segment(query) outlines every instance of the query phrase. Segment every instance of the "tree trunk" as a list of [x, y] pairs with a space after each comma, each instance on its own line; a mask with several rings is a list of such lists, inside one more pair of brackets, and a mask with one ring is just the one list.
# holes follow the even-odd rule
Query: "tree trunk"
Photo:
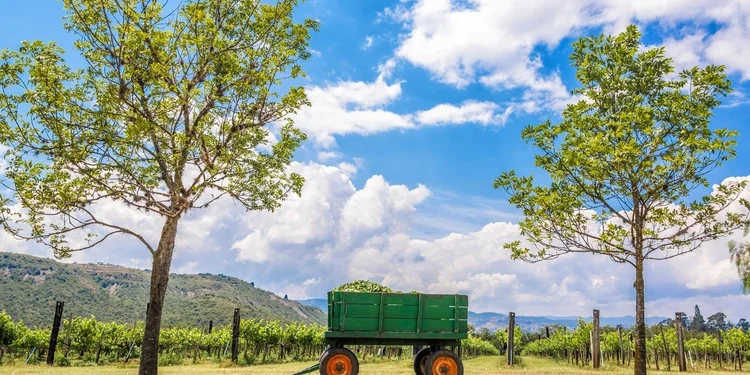
[[645, 286], [643, 273], [644, 263], [642, 251], [640, 247], [636, 251], [636, 279], [634, 285], [636, 292], [636, 321], [635, 354], [634, 375], [646, 375], [646, 337], [645, 314]]
[[153, 257], [153, 264], [151, 272], [150, 295], [139, 367], [138, 375], [157, 375], [158, 369], [159, 336], [163, 306], [167, 289], [171, 264], [179, 221], [179, 217], [168, 217], [163, 227], [158, 247]]

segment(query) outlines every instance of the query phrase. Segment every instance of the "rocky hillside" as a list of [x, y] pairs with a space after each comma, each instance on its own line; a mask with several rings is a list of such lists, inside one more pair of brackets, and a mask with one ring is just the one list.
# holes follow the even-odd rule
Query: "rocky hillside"
[[[64, 316], [93, 316], [102, 321], [115, 321], [125, 323], [144, 319], [148, 297], [150, 273], [147, 271], [103, 264], [67, 264], [48, 259], [19, 254], [0, 252], [0, 310], [5, 310], [16, 319], [21, 319], [29, 325], [50, 326], [53, 319], [56, 299], [65, 301]], [[267, 319], [325, 324], [326, 315], [318, 309], [282, 298], [270, 292], [256, 288], [244, 281], [233, 277], [207, 274], [188, 275], [172, 274], [170, 281], [163, 319], [163, 326], [194, 326], [207, 325], [210, 319], [216, 325], [231, 324], [234, 307], [240, 307], [242, 319]]]

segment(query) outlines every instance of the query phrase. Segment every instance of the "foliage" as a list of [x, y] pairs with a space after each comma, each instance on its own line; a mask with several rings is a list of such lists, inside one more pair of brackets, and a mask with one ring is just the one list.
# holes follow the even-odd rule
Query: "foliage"
[[474, 335], [469, 335], [469, 337], [461, 341], [461, 344], [464, 355], [464, 357], [471, 357], [485, 355], [491, 355], [495, 356], [500, 355], [500, 351], [490, 342], [482, 339]]
[[[521, 224], [522, 233], [539, 251], [533, 252], [518, 241], [506, 245], [517, 259], [551, 259], [568, 252], [590, 252], [605, 255], [618, 262], [634, 264], [640, 250], [642, 259], [667, 259], [693, 250], [706, 241], [731, 233], [747, 222], [746, 214], [727, 212], [724, 220], [717, 213], [738, 200], [746, 182], [730, 183], [718, 187], [715, 193], [689, 204], [680, 201], [690, 193], [692, 186], [709, 186], [706, 174], [734, 156], [737, 132], [724, 128], [710, 129], [709, 122], [712, 109], [721, 103], [717, 98], [732, 91], [722, 66], [710, 66], [683, 71], [676, 80], [666, 80], [666, 76], [672, 73], [671, 59], [665, 57], [663, 47], [638, 53], [640, 33], [634, 25], [624, 32], [616, 37], [583, 38], [575, 43], [572, 59], [582, 86], [574, 92], [587, 98], [566, 107], [561, 124], [546, 123], [525, 128], [521, 136], [540, 150], [535, 164], [549, 173], [552, 181], [549, 187], [535, 186], [532, 177], [518, 177], [513, 171], [504, 173], [495, 181], [495, 187], [505, 189], [510, 195], [510, 202], [524, 210], [525, 219]], [[589, 225], [597, 225], [598, 230], [591, 232]], [[739, 199], [744, 206], [750, 205], [745, 199]]]
[[727, 316], [722, 312], [718, 312], [708, 317], [707, 322], [707, 328], [712, 331], [721, 330], [726, 330], [730, 328], [731, 324], [727, 320]]
[[[738, 242], [733, 240], [729, 242], [729, 250], [731, 259], [737, 268], [739, 274], [743, 281], [743, 292], [750, 293], [750, 242]], [[750, 232], [750, 226], [745, 228], [744, 235], [747, 236]]]
[[[249, 210], [276, 210], [290, 194], [301, 194], [304, 178], [290, 170], [294, 152], [307, 136], [294, 126], [289, 116], [309, 102], [300, 83], [304, 75], [300, 63], [312, 56], [308, 50], [311, 31], [317, 30], [320, 23], [311, 19], [296, 20], [293, 13], [300, 0], [282, 0], [270, 3], [257, 0], [196, 0], [181, 2], [122, 0], [63, 0], [66, 30], [78, 37], [74, 45], [85, 63], [78, 70], [67, 63], [65, 51], [55, 42], [22, 41], [19, 50], [0, 50], [0, 144], [7, 148], [4, 173], [0, 175], [0, 226], [17, 239], [32, 240], [51, 248], [57, 258], [71, 257], [71, 253], [92, 248], [117, 235], [130, 237], [151, 253], [153, 260], [149, 305], [140, 374], [156, 374], [160, 323], [179, 223], [189, 212], [205, 208], [225, 196]], [[133, 211], [143, 211], [162, 226], [158, 242], [120, 215], [101, 214], [100, 205], [114, 202]], [[272, 138], [271, 126], [279, 131]]]
[[7, 314], [5, 310], [1, 310], [0, 313], [0, 347], [6, 347], [11, 345], [16, 339], [16, 333], [15, 326], [11, 317]]
[[[291, 190], [299, 195], [303, 177], [286, 171], [295, 148], [306, 138], [286, 117], [308, 103], [302, 87], [293, 86], [285, 92], [276, 91], [283, 79], [304, 77], [299, 62], [310, 57], [308, 50], [309, 31], [318, 29], [318, 22], [308, 19], [297, 25], [290, 16], [298, 0], [284, 0], [274, 5], [248, 0], [193, 1], [181, 4], [173, 13], [160, 1], [144, 2], [129, 0], [65, 0], [66, 29], [79, 37], [75, 44], [88, 68], [74, 69], [65, 62], [65, 53], [56, 42], [24, 41], [18, 51], [0, 51], [0, 143], [8, 147], [6, 176], [0, 181], [11, 193], [0, 200], [3, 227], [17, 237], [37, 241], [54, 248], [56, 256], [67, 257], [73, 251], [90, 248], [116, 233], [132, 236], [154, 253], [160, 250], [124, 223], [106, 221], [90, 208], [101, 200], [114, 200], [160, 217], [177, 219], [189, 210], [202, 208], [223, 196], [229, 196], [251, 210], [276, 208]], [[277, 144], [268, 145], [268, 124], [284, 121]], [[82, 246], [67, 239], [82, 230], [86, 232]], [[10, 203], [20, 204], [25, 211], [10, 211]], [[60, 217], [59, 221], [47, 220], [48, 216]]]
[[[317, 359], [323, 348], [325, 328], [319, 325], [297, 323], [283, 324], [277, 321], [270, 321], [246, 319], [240, 321], [240, 357], [244, 364], [267, 363]], [[105, 323], [90, 317], [86, 318], [78, 317], [63, 323], [58, 340], [58, 363], [71, 364], [70, 360], [98, 359], [96, 353], [101, 353], [100, 363], [122, 360], [133, 345], [135, 351], [131, 358], [137, 357], [139, 344], [143, 338], [144, 322], [139, 322], [135, 325], [122, 324], [113, 322]], [[163, 354], [158, 360], [161, 366], [185, 364], [198, 357], [220, 359], [226, 358], [230, 354], [231, 324], [207, 333], [205, 328], [173, 327], [162, 329], [160, 333], [160, 348]], [[4, 313], [0, 313], [0, 320], [5, 330], [9, 326], [11, 332], [19, 332], [8, 345], [19, 354], [26, 354], [33, 348], [42, 349], [49, 343], [50, 329], [27, 328], [23, 322], [13, 323], [11, 317]], [[471, 334], [468, 339], [462, 340], [461, 344], [466, 357], [489, 355], [498, 355], [499, 351], [493, 344]]]
[[705, 320], [700, 312], [699, 306], [695, 304], [695, 310], [693, 318], [689, 325], [689, 329], [692, 331], [705, 332], [707, 328], [706, 325]]
[[[507, 352], [508, 342], [508, 330], [507, 328], [504, 330], [497, 330], [495, 333], [495, 339], [498, 347], [503, 348], [503, 352]], [[514, 341], [513, 339], [514, 347], [514, 353], [519, 354], [522, 350], [523, 338], [523, 334], [519, 325], [514, 326]]]
[[[737, 131], [710, 125], [713, 109], [721, 103], [719, 98], [731, 93], [731, 83], [722, 66], [695, 67], [681, 72], [673, 79], [672, 60], [666, 57], [664, 47], [641, 50], [640, 31], [632, 24], [618, 36], [583, 37], [574, 43], [571, 59], [581, 86], [572, 92], [581, 99], [565, 107], [559, 124], [549, 121], [525, 128], [520, 136], [539, 150], [534, 164], [549, 174], [550, 183], [545, 186], [535, 183], [533, 176], [519, 177], [514, 171], [504, 172], [494, 181], [494, 188], [503, 188], [509, 195], [509, 202], [523, 211], [524, 220], [520, 222], [520, 230], [526, 242], [518, 240], [504, 244], [514, 258], [534, 262], [551, 259], [570, 253], [591, 253], [605, 256], [618, 263], [635, 267], [636, 319], [639, 332], [645, 331], [645, 282], [643, 276], [644, 261], [667, 260], [693, 251], [707, 242], [730, 234], [749, 224], [750, 202], [740, 196], [748, 181], [731, 181], [715, 187], [713, 193], [695, 201], [686, 202], [695, 187], [710, 188], [707, 174], [735, 156]], [[646, 371], [645, 361], [640, 355], [636, 360], [637, 374], [643, 375]], [[636, 345], [640, 354], [646, 350], [640, 333]], [[743, 210], [727, 209], [737, 202]]]
[[392, 289], [383, 285], [371, 281], [365, 280], [358, 280], [343, 284], [334, 289], [334, 291], [351, 292], [364, 292], [387, 293], [392, 293], [396, 292]]
[[[394, 290], [386, 286], [367, 280], [355, 280], [355, 281], [343, 284], [334, 289], [334, 291], [351, 292], [363, 292], [386, 293], [396, 293], [400, 294], [405, 292]], [[407, 293], [411, 294], [416, 294], [420, 292], [414, 290]]]
[[[571, 356], [583, 359], [579, 364], [583, 365], [587, 364], [585, 358], [589, 358], [589, 336], [593, 325], [580, 322], [578, 327], [570, 332], [560, 329], [553, 329], [550, 338], [543, 337], [538, 340], [533, 340], [525, 344], [523, 354], [571, 360]], [[744, 332], [738, 328], [731, 328], [723, 332], [724, 341], [720, 347], [716, 334], [701, 332], [691, 332], [685, 340], [685, 350], [689, 351], [697, 362], [700, 356], [705, 363], [707, 355], [709, 360], [714, 360], [714, 356], [721, 354], [730, 357], [750, 346], [750, 333]], [[674, 325], [669, 326], [655, 325], [648, 330], [647, 351], [650, 361], [656, 354], [663, 360], [667, 355], [674, 359], [678, 352], [676, 332]], [[621, 347], [619, 333], [611, 327], [600, 327], [600, 346], [605, 361], [620, 358], [621, 353], [628, 355], [632, 352], [633, 346], [630, 338], [634, 332], [627, 330], [623, 331], [623, 338]], [[750, 357], [750, 353], [744, 353], [745, 357]]]
[[[136, 324], [104, 323], [92, 317], [84, 318], [79, 317], [63, 322], [58, 340], [58, 358], [66, 358], [69, 365], [71, 359], [89, 361], [109, 362], [122, 360], [133, 346], [133, 358], [138, 357], [145, 324], [141, 321]], [[316, 358], [322, 349], [325, 328], [316, 324], [303, 324], [299, 323], [283, 324], [277, 321], [249, 320], [241, 320], [240, 335], [240, 344], [245, 350], [243, 360], [247, 363], [266, 363], [290, 360], [308, 360]], [[160, 365], [185, 364], [187, 359], [194, 359], [199, 356], [221, 359], [226, 357], [225, 350], [231, 339], [231, 326], [224, 326], [208, 333], [205, 328], [192, 328], [170, 327], [160, 331], [160, 349], [165, 356], [160, 357]], [[0, 320], [5, 330], [10, 326], [9, 332], [13, 332], [13, 339], [7, 346], [14, 352], [22, 356], [27, 355], [32, 349], [45, 350], [50, 338], [50, 329], [29, 328], [21, 321], [14, 323], [8, 314], [0, 313]]]
[[739, 320], [736, 326], [741, 329], [745, 332], [748, 332], [750, 329], [750, 321], [744, 318], [743, 318]]
[[[93, 315], [99, 320], [123, 323], [132, 325], [134, 321], [144, 319], [148, 296], [150, 273], [146, 271], [111, 265], [79, 264], [62, 263], [49, 259], [14, 253], [0, 253], [0, 275], [7, 271], [8, 277], [0, 277], [0, 304], [11, 316], [22, 317], [29, 324], [39, 326], [49, 325], [54, 312], [56, 299], [65, 301], [64, 315], [82, 316], [87, 317]], [[326, 316], [322, 311], [291, 301], [283, 301], [273, 293], [253, 287], [245, 281], [229, 276], [205, 274], [189, 275], [172, 274], [166, 298], [163, 322], [164, 326], [207, 326], [211, 319], [216, 326], [231, 324], [234, 307], [251, 306], [255, 308], [241, 308], [242, 319], [250, 319], [325, 324]], [[32, 310], [27, 306], [36, 306]]]

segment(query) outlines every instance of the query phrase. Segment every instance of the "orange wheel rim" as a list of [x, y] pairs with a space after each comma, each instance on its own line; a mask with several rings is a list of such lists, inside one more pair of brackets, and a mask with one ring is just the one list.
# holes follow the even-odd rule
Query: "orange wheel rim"
[[332, 375], [350, 375], [352, 372], [352, 368], [353, 368], [351, 359], [347, 356], [343, 354], [335, 354], [327, 361], [326, 368], [327, 374]]
[[439, 375], [458, 375], [458, 366], [456, 362], [452, 358], [448, 357], [438, 357], [434, 362], [432, 368], [432, 374]]

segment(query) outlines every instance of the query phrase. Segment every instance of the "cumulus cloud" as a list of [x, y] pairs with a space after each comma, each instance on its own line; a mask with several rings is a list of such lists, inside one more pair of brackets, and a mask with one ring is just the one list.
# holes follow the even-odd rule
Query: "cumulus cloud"
[[340, 152], [332, 151], [319, 151], [317, 154], [317, 160], [321, 162], [325, 162], [341, 158], [342, 156]]
[[499, 124], [504, 124], [507, 120], [512, 111], [512, 107], [508, 107], [502, 113], [498, 113], [499, 107], [496, 103], [488, 102], [466, 101], [461, 106], [457, 106], [450, 104], [441, 104], [425, 111], [421, 111], [417, 113], [417, 118], [419, 122], [426, 125], [430, 125], [450, 123], [462, 123]]
[[[750, 48], [744, 41], [750, 37], [750, 3], [743, 0], [714, 1], [710, 0], [668, 0], [664, 1], [636, 0], [501, 1], [489, 0], [476, 0], [468, 3], [456, 0], [417, 0], [410, 6], [401, 4], [378, 13], [378, 20], [389, 20], [402, 24], [406, 31], [394, 53], [394, 57], [382, 71], [391, 71], [397, 60], [403, 60], [429, 71], [437, 81], [460, 88], [478, 82], [490, 87], [506, 90], [517, 88], [523, 90], [522, 100], [516, 105], [530, 113], [543, 108], [558, 110], [574, 99], [554, 66], [543, 66], [540, 57], [540, 49], [555, 49], [565, 38], [574, 38], [599, 27], [609, 34], [621, 31], [630, 23], [658, 23], [663, 30], [674, 30], [682, 21], [690, 20], [700, 27], [680, 38], [666, 38], [664, 44], [672, 48], [670, 52], [679, 66], [705, 62], [727, 65], [729, 70], [740, 74], [744, 80], [750, 76]], [[718, 23], [719, 28], [713, 35], [707, 36], [709, 22]]]
[[[395, 130], [415, 129], [423, 126], [474, 123], [503, 125], [514, 108], [509, 107], [503, 108], [497, 104], [489, 102], [466, 101], [457, 106], [452, 104], [438, 104], [432, 108], [414, 113], [398, 113], [388, 110], [387, 106], [401, 97], [403, 81], [396, 81], [390, 84], [385, 81], [385, 75], [381, 74], [373, 82], [353, 81], [344, 81], [326, 86], [310, 86], [305, 89], [312, 106], [305, 107], [292, 117], [298, 127], [308, 134], [317, 147], [324, 149], [330, 149], [336, 145], [335, 135], [357, 134], [366, 135]], [[339, 154], [329, 151], [318, 153], [318, 160], [325, 161], [334, 159]]]
[[352, 177], [356, 174], [357, 170], [357, 167], [353, 164], [345, 162], [342, 162], [338, 164], [338, 169], [348, 177]]
[[[293, 163], [292, 170], [305, 176], [307, 181], [301, 197], [292, 196], [277, 212], [246, 212], [226, 199], [204, 211], [197, 211], [188, 216], [180, 227], [174, 270], [181, 272], [211, 272], [238, 276], [261, 287], [295, 299], [324, 297], [327, 291], [344, 282], [362, 278], [373, 280], [401, 290], [419, 290], [431, 293], [464, 293], [469, 295], [472, 311], [513, 311], [526, 315], [589, 315], [592, 308], [599, 308], [608, 316], [633, 314], [633, 269], [596, 255], [573, 255], [546, 262], [531, 264], [511, 260], [503, 244], [520, 238], [519, 227], [494, 211], [499, 220], [470, 231], [447, 231], [430, 238], [415, 236], [412, 228], [421, 225], [433, 192], [424, 186], [393, 185], [380, 175], [371, 176], [360, 188], [353, 184], [345, 168], [308, 163]], [[706, 245], [694, 253], [669, 261], [651, 262], [646, 269], [648, 314], [670, 316], [677, 309], [688, 310], [696, 303], [710, 311], [722, 311], [736, 319], [750, 308], [750, 298], [739, 294], [739, 277], [727, 264], [726, 238]], [[79, 253], [75, 261], [100, 261], [139, 267], [150, 267], [147, 251], [112, 240], [94, 251]], [[143, 231], [158, 230], [158, 222], [145, 219], [121, 207], [105, 208]], [[5, 250], [36, 253], [45, 253], [33, 244], [16, 242], [0, 235]], [[448, 204], [444, 212], [431, 212], [430, 216], [475, 216], [478, 211], [455, 214]]]

